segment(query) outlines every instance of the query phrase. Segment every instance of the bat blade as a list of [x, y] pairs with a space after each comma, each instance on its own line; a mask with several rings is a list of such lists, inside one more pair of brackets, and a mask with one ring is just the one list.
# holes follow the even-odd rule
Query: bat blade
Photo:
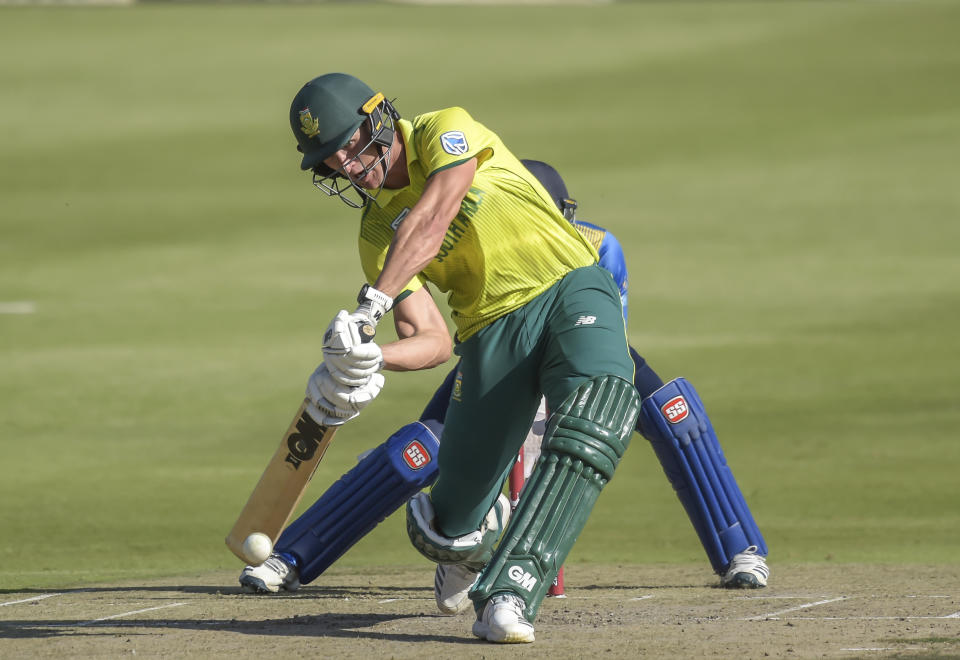
[[316, 423], [306, 411], [307, 399], [305, 399], [238, 518], [225, 540], [227, 546], [237, 557], [248, 563], [253, 563], [243, 552], [244, 541], [251, 533], [258, 532], [268, 535], [274, 544], [299, 502], [319, 463], [340, 426], [324, 426]]

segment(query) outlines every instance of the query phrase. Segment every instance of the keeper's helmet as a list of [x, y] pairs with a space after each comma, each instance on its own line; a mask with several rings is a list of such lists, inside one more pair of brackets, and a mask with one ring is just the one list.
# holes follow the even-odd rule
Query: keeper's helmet
[[[290, 125], [297, 142], [297, 148], [303, 155], [300, 169], [313, 171], [313, 184], [331, 196], [338, 196], [349, 205], [359, 209], [365, 200], [375, 198], [379, 190], [372, 194], [356, 185], [341, 172], [329, 168], [323, 161], [341, 149], [365, 122], [369, 128], [370, 140], [360, 152], [364, 153], [373, 147], [379, 156], [365, 171], [383, 166], [385, 176], [395, 132], [395, 121], [400, 117], [390, 102], [357, 78], [344, 73], [330, 73], [315, 78], [304, 85], [294, 98], [290, 110]], [[352, 198], [345, 193], [353, 193]]]
[[577, 201], [569, 196], [565, 183], [557, 170], [545, 162], [534, 160], [525, 159], [520, 162], [534, 175], [547, 191], [565, 218], [569, 221], [574, 221], [577, 207]]

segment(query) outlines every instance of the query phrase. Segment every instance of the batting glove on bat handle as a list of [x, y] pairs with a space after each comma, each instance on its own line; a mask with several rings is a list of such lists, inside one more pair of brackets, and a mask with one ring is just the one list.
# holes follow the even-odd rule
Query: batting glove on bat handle
[[365, 344], [372, 342], [376, 335], [375, 325], [372, 324], [363, 320], [356, 320], [357, 325], [358, 325], [361, 343]]

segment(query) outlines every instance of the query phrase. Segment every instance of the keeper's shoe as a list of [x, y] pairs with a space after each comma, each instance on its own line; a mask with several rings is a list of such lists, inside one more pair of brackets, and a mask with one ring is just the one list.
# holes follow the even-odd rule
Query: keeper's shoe
[[483, 640], [499, 643], [529, 643], [534, 641], [534, 627], [523, 615], [524, 603], [518, 596], [510, 592], [500, 592], [490, 598], [472, 628], [473, 634]]
[[437, 606], [441, 613], [449, 615], [456, 615], [468, 609], [472, 604], [468, 595], [471, 588], [477, 581], [479, 573], [461, 565], [448, 565], [438, 564], [435, 573], [435, 595]]
[[298, 571], [296, 567], [286, 561], [276, 553], [272, 553], [261, 566], [245, 566], [238, 580], [244, 591], [252, 593], [276, 593], [282, 589], [288, 591], [296, 591], [300, 586]]
[[721, 580], [721, 587], [735, 589], [753, 589], [766, 587], [770, 572], [764, 556], [757, 554], [757, 546], [750, 546], [742, 552], [735, 554]]

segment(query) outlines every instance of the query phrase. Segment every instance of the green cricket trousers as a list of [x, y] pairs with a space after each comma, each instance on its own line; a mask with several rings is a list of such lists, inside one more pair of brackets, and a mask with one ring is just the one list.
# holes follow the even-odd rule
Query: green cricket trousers
[[542, 395], [546, 396], [549, 410], [555, 410], [583, 381], [596, 376], [615, 375], [632, 383], [634, 364], [629, 354], [619, 290], [608, 271], [596, 265], [574, 270], [524, 306], [496, 320], [456, 347], [455, 352], [460, 358], [440, 445], [438, 479], [430, 493], [441, 533], [453, 538], [475, 531], [501, 491], [505, 479], [530, 428]]

